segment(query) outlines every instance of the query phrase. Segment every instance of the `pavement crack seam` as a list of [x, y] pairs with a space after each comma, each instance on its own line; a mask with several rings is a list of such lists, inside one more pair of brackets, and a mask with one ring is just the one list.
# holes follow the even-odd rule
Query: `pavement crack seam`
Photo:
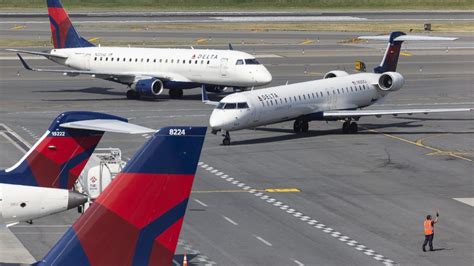
[[266, 202], [276, 207], [311, 226], [323, 232], [344, 243], [358, 251], [388, 266], [397, 264], [392, 260], [391, 260], [369, 248], [365, 246], [345, 235], [326, 225], [321, 223], [317, 220], [284, 204], [280, 201], [271, 197], [232, 177], [203, 162], [199, 162], [198, 166], [224, 180], [231, 184], [235, 185]]

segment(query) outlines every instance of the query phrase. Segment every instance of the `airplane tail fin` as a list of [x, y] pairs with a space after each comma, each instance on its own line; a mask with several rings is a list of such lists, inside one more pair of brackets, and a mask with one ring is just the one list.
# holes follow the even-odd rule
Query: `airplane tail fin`
[[382, 61], [374, 70], [375, 73], [381, 73], [388, 72], [388, 71], [392, 72], [396, 71], [397, 66], [401, 48], [403, 41], [398, 41], [394, 40], [398, 37], [406, 34], [402, 32], [391, 32], [389, 42], [383, 58]]
[[[100, 125], [108, 122], [115, 121], [128, 125], [127, 119], [111, 115], [100, 113], [79, 111], [81, 112], [65, 112], [56, 117], [48, 129], [44, 134], [28, 152], [13, 166], [5, 170], [0, 171], [0, 183], [70, 189], [82, 171], [105, 131], [114, 131], [106, 129]], [[85, 124], [86, 121], [92, 121], [92, 127]]]
[[171, 265], [183, 221], [185, 212], [206, 132], [206, 127], [168, 127], [161, 129], [135, 154], [122, 171], [97, 199], [87, 211], [73, 225], [57, 243], [38, 265]]
[[60, 0], [47, 0], [47, 4], [53, 43], [55, 48], [71, 48], [90, 47], [94, 45], [85, 39], [80, 36], [75, 29], [71, 22], [68, 14], [66, 10], [64, 9]]
[[399, 31], [397, 32], [393, 32], [389, 35], [373, 36], [361, 36], [357, 39], [372, 40], [381, 40], [388, 41], [388, 45], [381, 63], [374, 70], [375, 73], [393, 72], [396, 71], [397, 66], [401, 48], [403, 41], [452, 41], [458, 38], [444, 37], [427, 36], [419, 35], [407, 35], [404, 33]]

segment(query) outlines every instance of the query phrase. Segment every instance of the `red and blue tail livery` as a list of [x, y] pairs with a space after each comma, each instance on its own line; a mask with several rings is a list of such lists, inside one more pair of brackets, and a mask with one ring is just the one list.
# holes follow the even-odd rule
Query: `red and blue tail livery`
[[374, 73], [395, 72], [397, 67], [399, 57], [401, 48], [403, 41], [396, 40], [397, 38], [407, 34], [397, 31], [399, 32], [393, 32], [390, 34], [388, 46], [385, 53], [383, 58], [381, 64], [375, 68], [374, 69]]
[[94, 45], [83, 38], [78, 34], [71, 22], [68, 14], [65, 9], [64, 9], [60, 0], [47, 0], [48, 11], [52, 36], [53, 43], [55, 48], [71, 48], [90, 47]]
[[123, 170], [90, 207], [85, 214], [80, 217], [38, 265], [171, 265], [182, 225], [206, 131], [206, 127], [168, 127], [161, 129], [136, 153]]
[[56, 117], [46, 132], [37, 142], [20, 160], [17, 164], [5, 170], [0, 170], [0, 183], [57, 188], [71, 189], [78, 177], [82, 171], [103, 135], [103, 131], [64, 127], [64, 123], [71, 123], [79, 121], [107, 121], [112, 120], [117, 121], [127, 122], [127, 119], [112, 115], [102, 113], [78, 111], [80, 112], [65, 112]]

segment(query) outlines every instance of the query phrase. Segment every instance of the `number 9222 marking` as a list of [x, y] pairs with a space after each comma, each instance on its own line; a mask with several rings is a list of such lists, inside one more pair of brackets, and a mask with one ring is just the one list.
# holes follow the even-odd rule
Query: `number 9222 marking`
[[185, 129], [170, 129], [169, 131], [169, 135], [179, 136], [186, 135]]

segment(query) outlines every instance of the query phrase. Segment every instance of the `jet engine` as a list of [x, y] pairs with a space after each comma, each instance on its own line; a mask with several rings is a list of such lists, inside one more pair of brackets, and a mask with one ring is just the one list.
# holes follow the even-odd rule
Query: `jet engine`
[[137, 92], [137, 94], [143, 97], [154, 97], [160, 95], [163, 91], [164, 88], [162, 80], [151, 78], [148, 79], [141, 79], [134, 82], [131, 87], [133, 89]]
[[337, 77], [342, 77], [350, 75], [345, 71], [339, 70], [335, 70], [333, 71], [328, 72], [324, 75], [324, 79], [332, 78]]
[[404, 80], [403, 76], [399, 73], [395, 72], [386, 72], [381, 75], [380, 76], [378, 80], [378, 86], [380, 90], [385, 91], [396, 91], [402, 88], [404, 84]]

